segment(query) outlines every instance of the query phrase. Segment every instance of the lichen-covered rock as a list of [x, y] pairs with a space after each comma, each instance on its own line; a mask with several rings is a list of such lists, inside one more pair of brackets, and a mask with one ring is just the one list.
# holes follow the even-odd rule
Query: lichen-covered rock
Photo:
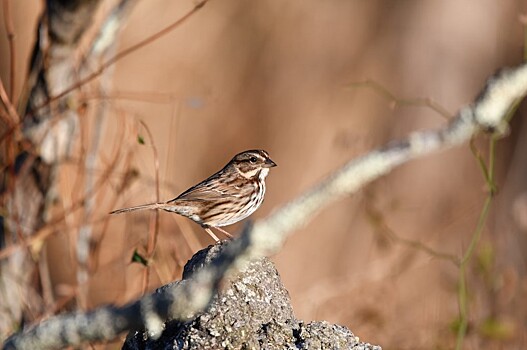
[[[208, 310], [189, 322], [183, 323], [175, 321], [167, 322], [162, 336], [156, 340], [149, 339], [143, 332], [130, 333], [122, 349], [179, 349], [183, 350], [234, 349], [355, 349], [365, 349], [380, 350], [380, 347], [362, 343], [347, 328], [325, 322], [314, 322], [305, 324], [294, 317], [288, 293], [281, 282], [277, 271], [270, 259], [262, 258], [251, 263], [245, 271], [230, 279], [220, 294], [215, 297]], [[183, 274], [183, 279], [188, 279], [196, 271], [213, 260], [224, 247], [221, 243], [199, 251], [186, 265]]]

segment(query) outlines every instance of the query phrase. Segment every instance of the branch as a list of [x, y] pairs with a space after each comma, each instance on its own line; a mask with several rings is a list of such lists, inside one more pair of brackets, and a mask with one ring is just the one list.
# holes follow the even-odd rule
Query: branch
[[35, 107], [30, 114], [31, 114], [47, 106], [51, 103], [61, 98], [74, 91], [80, 87], [92, 81], [101, 75], [108, 68], [116, 63], [120, 60], [165, 35], [169, 33], [189, 19], [206, 4], [210, 0], [201, 0], [190, 10], [183, 16], [173, 23], [152, 35], [129, 47], [118, 53], [99, 66], [100, 67], [87, 76], [81, 79], [76, 83], [70, 86], [59, 93], [51, 97], [41, 104]]
[[3, 349], [52, 349], [78, 345], [85, 341], [99, 341], [112, 339], [121, 333], [130, 330], [148, 329], [149, 335], [156, 338], [162, 333], [164, 321], [168, 319], [189, 320], [207, 307], [216, 292], [223, 277], [234, 264], [246, 251], [250, 245], [249, 236], [250, 226], [246, 226], [244, 233], [240, 238], [229, 243], [213, 263], [195, 273], [189, 282], [180, 282], [166, 287], [160, 292], [147, 295], [139, 300], [122, 307], [109, 306], [100, 308], [92, 312], [86, 313], [75, 313], [60, 315], [49, 319], [23, 333], [16, 334], [8, 339], [4, 344]]
[[527, 65], [522, 65], [516, 68], [502, 71], [490, 78], [482, 92], [473, 104], [463, 107], [445, 128], [429, 131], [414, 132], [408, 138], [393, 142], [382, 148], [373, 151], [348, 163], [312, 189], [286, 205], [266, 219], [254, 224], [255, 255], [267, 255], [278, 251], [287, 234], [308, 222], [317, 211], [342, 197], [350, 195], [368, 183], [389, 172], [396, 167], [412, 159], [424, 156], [435, 151], [447, 149], [468, 141], [480, 131], [492, 131], [504, 133], [508, 126], [506, 118], [508, 109], [527, 94]]
[[132, 11], [133, 7], [137, 4], [137, 0], [120, 0], [118, 4], [115, 6], [102, 23], [100, 29], [91, 45], [88, 54], [83, 59], [83, 64], [88, 60], [92, 60], [101, 56], [112, 46], [115, 45], [118, 32], [123, 28], [125, 22], [128, 18], [128, 14]]
[[290, 202], [265, 219], [256, 222], [254, 226], [246, 226], [241, 236], [230, 242], [217, 260], [207, 266], [187, 281], [177, 283], [157, 294], [152, 294], [123, 307], [104, 307], [87, 314], [76, 313], [54, 317], [23, 333], [13, 335], [4, 345], [4, 349], [21, 349], [52, 348], [79, 344], [84, 341], [110, 340], [125, 331], [145, 327], [151, 336], [158, 337], [162, 329], [162, 323], [167, 318], [185, 321], [206, 308], [224, 276], [244, 269], [250, 260], [277, 252], [287, 236], [314, 217], [316, 212], [340, 198], [348, 195], [407, 161], [441, 149], [446, 149], [470, 140], [474, 135], [483, 130], [503, 131], [507, 126], [506, 116], [508, 109], [527, 93], [527, 64], [514, 69], [504, 70], [489, 80], [484, 90], [472, 105], [462, 108], [445, 128], [433, 131], [415, 132], [407, 138], [390, 144], [351, 161], [305, 194]]

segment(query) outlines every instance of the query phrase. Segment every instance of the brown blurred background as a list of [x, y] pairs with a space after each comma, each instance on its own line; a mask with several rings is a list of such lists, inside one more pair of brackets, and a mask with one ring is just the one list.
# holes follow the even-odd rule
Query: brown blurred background
[[[141, 295], [144, 267], [129, 262], [134, 249], [144, 253], [153, 214], [134, 213], [108, 218], [110, 209], [156, 201], [154, 152], [144, 122], [153, 136], [159, 159], [160, 199], [169, 199], [222, 167], [236, 153], [247, 148], [265, 148], [278, 165], [268, 176], [266, 201], [253, 218], [263, 217], [316, 183], [349, 160], [416, 130], [442, 127], [446, 119], [427, 107], [398, 107], [374, 88], [350, 83], [373, 80], [401, 98], [431, 98], [453, 114], [475, 98], [487, 78], [499, 68], [522, 63], [524, 37], [521, 17], [527, 6], [524, 1], [419, 1], [335, 1], [244, 1], [211, 1], [183, 26], [118, 62], [97, 83], [83, 88], [89, 109], [82, 121], [75, 153], [61, 171], [62, 208], [83, 197], [86, 177], [109, 177], [98, 188], [95, 212], [87, 217], [77, 211], [68, 216], [59, 233], [45, 242], [55, 300], [69, 294], [84, 294], [77, 306], [90, 309], [104, 303], [123, 303]], [[281, 252], [273, 258], [292, 299], [298, 319], [323, 320], [348, 326], [361, 339], [391, 349], [452, 349], [458, 312], [457, 291], [460, 271], [451, 263], [387, 237], [386, 225], [398, 236], [425, 243], [439, 251], [459, 256], [468, 246], [486, 195], [483, 176], [468, 145], [409, 163], [356, 194], [325, 209], [291, 237]], [[527, 219], [525, 148], [525, 132], [521, 110], [512, 123], [510, 136], [497, 144], [497, 182], [500, 190], [468, 272], [469, 324], [465, 349], [521, 349], [527, 347], [527, 288], [525, 255]], [[213, 242], [203, 230], [184, 218], [161, 212], [158, 239], [147, 290], [179, 278], [183, 264], [197, 250]], [[193, 2], [151, 0], [138, 2], [119, 38], [117, 53], [173, 22], [193, 6]], [[14, 1], [11, 8], [17, 36], [17, 87], [22, 87], [41, 7], [37, 2]], [[76, 241], [81, 224], [92, 224], [94, 239], [87, 286], [77, 287]], [[6, 85], [9, 68], [5, 30], [0, 25], [0, 74]], [[94, 169], [87, 169], [82, 157], [89, 153], [96, 133], [101, 136]], [[94, 113], [101, 105], [108, 110], [99, 125]], [[486, 155], [486, 137], [481, 137], [475, 144]], [[112, 6], [109, 1], [100, 12]]]

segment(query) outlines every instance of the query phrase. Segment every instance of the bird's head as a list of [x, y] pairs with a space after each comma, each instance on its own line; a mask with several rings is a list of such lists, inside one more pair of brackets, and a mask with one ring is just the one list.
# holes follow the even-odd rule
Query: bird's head
[[263, 180], [267, 175], [269, 171], [269, 168], [276, 166], [276, 163], [270, 159], [268, 152], [261, 150], [249, 150], [240, 153], [233, 157], [233, 159], [229, 162], [229, 166], [232, 166], [239, 174], [248, 179], [250, 179], [258, 176]]

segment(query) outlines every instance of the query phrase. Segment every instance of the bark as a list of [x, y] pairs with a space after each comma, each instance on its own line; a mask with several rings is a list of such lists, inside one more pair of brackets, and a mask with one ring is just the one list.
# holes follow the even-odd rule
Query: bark
[[[17, 156], [12, 171], [12, 188], [5, 188], [4, 191], [12, 191], [6, 199], [8, 211], [1, 234], [6, 244], [14, 244], [22, 242], [40, 229], [46, 224], [50, 204], [57, 200], [56, 181], [57, 168], [68, 155], [75, 138], [78, 121], [76, 106], [79, 93], [75, 91], [57, 99], [53, 99], [76, 82], [77, 65], [74, 58], [80, 39], [89, 27], [100, 1], [94, 0], [48, 0], [46, 9], [38, 24], [37, 37], [30, 65], [27, 85], [29, 93], [23, 104], [22, 136], [19, 149], [23, 149]], [[43, 302], [33, 293], [40, 288], [38, 279], [34, 278], [36, 265], [29, 250], [19, 250], [8, 259], [1, 262], [0, 285], [5, 286], [0, 292], [5, 300], [11, 301], [1, 310], [0, 333], [12, 328], [13, 324], [20, 324], [25, 310], [38, 313], [43, 310]]]

